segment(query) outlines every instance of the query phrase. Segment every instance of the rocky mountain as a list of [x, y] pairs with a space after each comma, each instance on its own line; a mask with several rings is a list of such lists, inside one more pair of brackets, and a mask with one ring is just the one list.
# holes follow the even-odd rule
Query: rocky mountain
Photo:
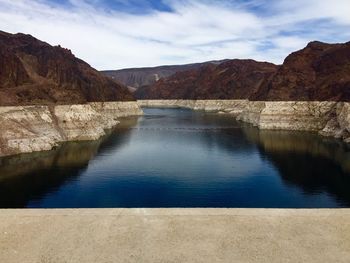
[[85, 62], [75, 57], [70, 50], [56, 46], [52, 46], [29, 35], [21, 34], [11, 34], [0, 31], [0, 106], [15, 105], [38, 104], [75, 104], [98, 101], [117, 101], [134, 100], [133, 96], [129, 92], [126, 87], [105, 76], [91, 67]]
[[343, 44], [329, 44], [318, 42], [311, 42], [303, 49], [293, 53], [286, 58], [282, 66], [278, 66], [268, 63], [249, 60], [229, 60], [217, 65], [202, 65], [201, 67], [177, 73], [169, 77], [160, 80], [154, 84], [142, 87], [135, 92], [135, 96], [140, 99], [245, 99], [266, 101], [268, 100], [279, 101], [350, 101], [350, 42]]
[[187, 64], [183, 65], [169, 65], [156, 67], [134, 68], [125, 69], [117, 70], [112, 70], [102, 71], [105, 75], [122, 83], [128, 86], [131, 91], [134, 91], [140, 87], [149, 85], [153, 84], [161, 78], [165, 78], [171, 76], [177, 72], [182, 71], [196, 69], [204, 65], [211, 64], [219, 64], [226, 60], [220, 60], [216, 61], [212, 61], [200, 63]]
[[203, 65], [198, 68], [193, 69], [176, 73], [170, 77], [161, 79], [152, 85], [141, 87], [135, 93], [135, 97], [141, 99], [244, 99], [249, 97], [253, 94], [257, 93], [261, 85], [270, 79], [279, 67], [271, 63], [263, 62], [257, 62], [253, 60], [241, 60], [235, 59], [226, 61], [217, 65], [213, 64], [209, 64]]
[[266, 83], [260, 88], [258, 93], [251, 98], [257, 100], [287, 100], [321, 101], [350, 101], [350, 42], [342, 44], [330, 44], [319, 42], [311, 42], [303, 49], [293, 53], [288, 56], [281, 67], [277, 71], [271, 80]]

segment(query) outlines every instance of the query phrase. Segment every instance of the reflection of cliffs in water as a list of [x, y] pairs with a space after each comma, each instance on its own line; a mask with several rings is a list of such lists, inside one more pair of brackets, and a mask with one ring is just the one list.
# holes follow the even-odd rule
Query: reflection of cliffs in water
[[90, 159], [96, 154], [101, 141], [90, 142], [67, 143], [55, 150], [47, 152], [28, 154], [12, 157], [4, 158], [0, 160], [1, 164], [0, 169], [0, 207], [23, 207], [27, 206], [29, 201], [38, 199], [47, 192], [52, 192], [67, 181], [81, 174], [86, 168]]
[[175, 146], [180, 144], [187, 145], [196, 145], [202, 147], [205, 145], [208, 150], [212, 150], [218, 148], [228, 153], [237, 152], [238, 149], [244, 152], [252, 152], [257, 148], [246, 139], [241, 128], [242, 123], [235, 120], [230, 116], [225, 114], [220, 115], [195, 111], [184, 109], [179, 110], [169, 109], [161, 109], [159, 114], [154, 114], [158, 109], [152, 109], [152, 115], [147, 115], [148, 109], [144, 110], [146, 114], [140, 118], [140, 124], [135, 128], [147, 133], [148, 140], [160, 141], [164, 138], [168, 143], [172, 142]]
[[[118, 131], [118, 136], [108, 136], [95, 141], [71, 142], [66, 143], [54, 150], [45, 152], [40, 152], [29, 154], [24, 154], [15, 156], [0, 158], [0, 207], [4, 208], [9, 207], [18, 208], [27, 206], [29, 201], [39, 199], [47, 193], [53, 191], [69, 180], [71, 180], [80, 175], [85, 171], [88, 166], [90, 160], [99, 154], [103, 154], [110, 149], [118, 146], [128, 140], [124, 137], [130, 136], [127, 130]], [[124, 121], [125, 125], [133, 125], [136, 121]]]
[[[218, 147], [222, 150], [231, 153], [238, 150], [238, 149], [243, 152], [250, 152], [255, 149], [254, 145], [249, 142], [245, 137], [243, 132], [241, 128], [241, 123], [238, 122], [232, 119], [232, 117], [227, 115], [208, 114], [204, 114], [199, 117], [198, 123], [211, 124], [207, 131], [205, 128], [199, 137], [198, 135], [197, 139], [201, 141], [200, 143], [206, 145], [210, 148]], [[193, 137], [190, 138], [193, 140]]]
[[[328, 139], [309, 133], [259, 130], [252, 127], [245, 127], [244, 131], [248, 139], [257, 144], [260, 151], [271, 161], [279, 171], [282, 178], [285, 182], [300, 187], [307, 193], [325, 191], [335, 196], [350, 206], [350, 148], [346, 145], [333, 139]], [[332, 171], [331, 175], [328, 171]]]

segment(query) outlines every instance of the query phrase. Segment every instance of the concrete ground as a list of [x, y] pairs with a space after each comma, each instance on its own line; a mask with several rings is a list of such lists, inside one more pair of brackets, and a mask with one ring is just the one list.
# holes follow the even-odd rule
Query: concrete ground
[[273, 209], [74, 209], [14, 210], [0, 210], [0, 263], [15, 262], [137, 262], [309, 262], [350, 262], [350, 209], [295, 210]]

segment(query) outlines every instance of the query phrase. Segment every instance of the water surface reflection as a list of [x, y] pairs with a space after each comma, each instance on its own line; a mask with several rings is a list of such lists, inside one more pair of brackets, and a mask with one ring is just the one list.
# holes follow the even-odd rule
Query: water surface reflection
[[248, 125], [235, 121], [229, 116], [212, 114], [181, 109], [145, 109], [146, 115], [139, 118], [126, 118], [111, 135], [94, 142], [78, 142], [66, 143], [54, 151], [16, 156], [0, 159], [0, 207], [7, 207], [350, 207], [350, 202], [350, 155], [349, 147], [336, 140], [322, 137], [309, 133], [273, 131], [262, 131]]

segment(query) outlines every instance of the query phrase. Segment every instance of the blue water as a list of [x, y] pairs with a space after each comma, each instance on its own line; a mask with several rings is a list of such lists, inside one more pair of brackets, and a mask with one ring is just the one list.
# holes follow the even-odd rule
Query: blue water
[[283, 208], [350, 207], [350, 152], [348, 147], [337, 140], [324, 138], [310, 133], [271, 131], [260, 131], [252, 126], [233, 120], [231, 116], [213, 114], [182, 109], [144, 109], [145, 116], [124, 119], [117, 129], [99, 141], [66, 143], [59, 148], [49, 152], [23, 155], [0, 159], [0, 207], [39, 207], [43, 208], [94, 207], [252, 207]]

